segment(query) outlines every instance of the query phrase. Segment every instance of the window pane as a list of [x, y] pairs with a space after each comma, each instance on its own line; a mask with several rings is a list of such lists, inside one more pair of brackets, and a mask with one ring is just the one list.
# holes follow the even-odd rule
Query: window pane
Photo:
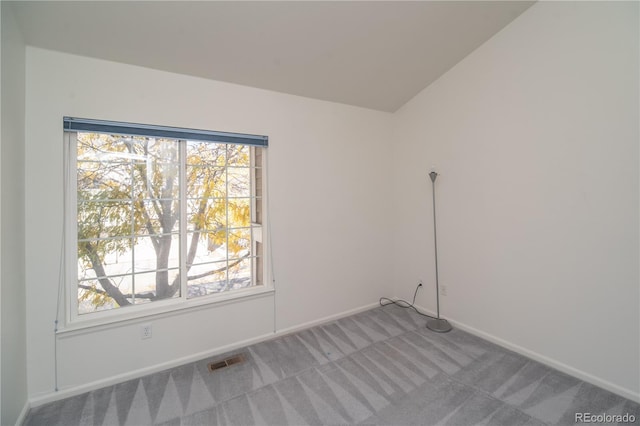
[[[187, 235], [188, 254], [194, 253], [192, 259], [187, 258], [187, 266], [192, 265], [212, 262], [226, 260], [227, 254], [226, 242], [227, 236], [227, 232], [223, 230], [213, 232], [188, 232]], [[193, 253], [193, 247], [197, 248]]]
[[[151, 217], [164, 221], [168, 220], [171, 216], [179, 216], [179, 204], [170, 200], [178, 200], [180, 195], [179, 180], [179, 141], [149, 138], [135, 140], [133, 149], [136, 154], [136, 158], [134, 162], [133, 192], [137, 200], [153, 200], [153, 203], [146, 203], [137, 207], [145, 207]], [[166, 233], [172, 229], [164, 229]]]
[[175, 199], [179, 198], [179, 163], [161, 163], [156, 161], [153, 157], [149, 156], [145, 162], [133, 165], [133, 194], [136, 199]]
[[251, 278], [251, 259], [243, 259], [234, 262], [230, 262], [230, 267], [228, 272], [229, 288], [227, 289], [236, 289], [248, 287], [252, 285]]
[[180, 296], [179, 273], [178, 269], [159, 271], [137, 274], [134, 276], [136, 297], [135, 302], [137, 304], [150, 302], [152, 298], [164, 299]]
[[187, 201], [187, 213], [188, 229], [193, 231], [198, 230], [215, 231], [226, 227], [227, 221], [227, 204], [225, 199], [193, 199]]
[[250, 226], [251, 222], [251, 198], [238, 198], [236, 199], [229, 199], [228, 208], [229, 227], [235, 228], [242, 227], [246, 227]]
[[232, 259], [249, 256], [251, 252], [251, 228], [243, 228], [241, 229], [233, 229], [228, 232], [228, 244], [229, 258]]
[[[135, 272], [148, 271], [158, 269], [179, 268], [179, 235], [174, 234], [172, 235], [166, 235], [155, 237], [140, 237], [135, 239], [134, 254], [134, 258]], [[155, 240], [156, 246], [153, 245]]]
[[[133, 276], [134, 270], [149, 270], [179, 266], [179, 240], [177, 235], [157, 238], [158, 247], [154, 248], [150, 238], [140, 238], [133, 240], [132, 236], [138, 234], [159, 234], [177, 231], [179, 226], [179, 141], [140, 137], [124, 137], [100, 134], [77, 133], [78, 223], [78, 279], [109, 276], [105, 279], [80, 282], [91, 283], [96, 287], [81, 288], [82, 310], [108, 309], [118, 306], [116, 299], [125, 305], [135, 300], [133, 293], [133, 282], [144, 283], [144, 277]], [[162, 293], [156, 297], [168, 297], [170, 284], [154, 280], [154, 287], [147, 290]], [[125, 285], [124, 290], [119, 290], [117, 285]], [[138, 200], [132, 205], [132, 195]]]
[[226, 169], [217, 167], [187, 166], [186, 170], [187, 186], [187, 199], [201, 199], [222, 198], [226, 197]]
[[227, 188], [227, 193], [229, 197], [250, 197], [251, 193], [250, 192], [251, 187], [250, 168], [245, 168], [229, 167], [227, 170], [227, 177], [228, 181]]
[[128, 160], [124, 160], [117, 162], [106, 162], [97, 160], [90, 162], [78, 162], [77, 166], [78, 194], [78, 200], [90, 199], [130, 199], [131, 195], [130, 189], [131, 181], [132, 167]]
[[115, 238], [111, 239], [87, 241], [78, 241], [78, 261], [80, 270], [93, 269], [96, 277], [128, 274], [132, 272], [132, 261], [131, 248], [132, 242], [131, 238]]
[[189, 272], [188, 277], [188, 298], [196, 297], [218, 292], [224, 290], [227, 285], [227, 263], [226, 262], [218, 262], [200, 265], [194, 265]]
[[132, 207], [130, 201], [113, 201], [101, 200], [99, 201], [79, 201], [78, 206], [78, 224], [77, 228], [78, 232], [78, 240], [104, 238], [130, 235], [132, 230]]
[[[115, 300], [106, 293], [98, 280], [89, 280], [85, 281], [80, 281], [78, 287], [78, 313], [81, 314], [117, 308], [119, 307]], [[122, 295], [131, 295], [132, 289], [132, 276], [122, 276], [120, 277], [114, 277], [106, 278], [111, 285], [115, 286]]]
[[152, 200], [139, 200], [134, 203], [135, 209], [135, 235], [148, 235], [165, 234], [179, 231], [180, 203], [178, 199], [169, 199], [161, 200], [156, 199]]
[[197, 141], [187, 141], [187, 158], [186, 162], [187, 166], [197, 165], [215, 168], [216, 167], [224, 167], [226, 164], [226, 144]]
[[81, 132], [77, 134], [77, 158], [79, 162], [84, 161], [113, 162], [129, 162], [131, 151], [131, 138], [114, 135]]
[[129, 147], [123, 139], [107, 135], [87, 134], [78, 134], [77, 144], [76, 144], [78, 159], [76, 167], [77, 171], [78, 193], [78, 200], [93, 199], [131, 199], [131, 182], [132, 168]]
[[81, 280], [97, 278], [94, 270], [89, 266], [89, 267], [85, 266], [82, 261], [81, 263], [79, 260], [78, 265], [78, 279]]
[[244, 167], [250, 167], [250, 147], [242, 145], [228, 145], [227, 150], [227, 166]]

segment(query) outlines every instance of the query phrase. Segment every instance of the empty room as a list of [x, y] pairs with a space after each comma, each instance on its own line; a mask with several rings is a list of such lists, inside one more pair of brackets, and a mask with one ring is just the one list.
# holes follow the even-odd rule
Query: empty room
[[0, 203], [0, 412], [2, 425], [505, 425], [640, 424], [640, 3], [628, 1], [1, 1]]

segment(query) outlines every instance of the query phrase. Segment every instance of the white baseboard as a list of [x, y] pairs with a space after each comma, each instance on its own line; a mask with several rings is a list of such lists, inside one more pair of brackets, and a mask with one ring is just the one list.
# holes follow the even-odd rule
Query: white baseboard
[[32, 397], [28, 402], [32, 408], [54, 401], [78, 395], [98, 389], [172, 368], [231, 351], [267, 340], [296, 332], [301, 330], [332, 321], [364, 311], [379, 305], [374, 303], [315, 320], [286, 328], [273, 333], [269, 333], [220, 347], [214, 348], [184, 357], [103, 379], [77, 386], [70, 387]]
[[309, 328], [325, 323], [329, 322], [352, 315], [371, 309], [380, 305], [378, 302], [374, 303], [357, 308], [345, 311], [316, 320], [311, 321], [279, 330], [276, 334], [278, 336], [289, 334], [305, 329]]
[[[640, 404], [640, 394], [610, 382], [566, 364], [531, 350], [505, 340], [448, 317], [446, 317], [447, 321], [453, 326], [483, 339], [489, 341], [533, 360], [589, 383], [602, 388], [616, 394]], [[436, 313], [428, 309], [416, 305], [417, 308], [430, 315], [436, 315]]]
[[78, 395], [98, 389], [141, 377], [185, 364], [197, 361], [201, 359], [220, 354], [272, 338], [277, 335], [273, 333], [269, 333], [260, 336], [209, 350], [199, 352], [194, 354], [151, 366], [120, 374], [81, 385], [62, 388], [57, 391], [39, 395], [30, 398], [30, 403], [32, 408], [54, 401]]
[[16, 421], [16, 425], [19, 426], [23, 425], [27, 415], [30, 408], [30, 404], [29, 400], [26, 400], [22, 410], [19, 415]]

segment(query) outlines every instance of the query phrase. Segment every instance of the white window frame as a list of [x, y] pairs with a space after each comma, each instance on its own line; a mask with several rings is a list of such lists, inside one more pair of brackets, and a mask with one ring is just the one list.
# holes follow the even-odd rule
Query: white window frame
[[[262, 242], [262, 284], [228, 291], [190, 298], [187, 297], [186, 260], [181, 252], [180, 261], [180, 273], [183, 275], [179, 297], [154, 301], [149, 303], [82, 314], [78, 314], [77, 201], [77, 131], [64, 130], [64, 191], [65, 195], [64, 206], [64, 259], [63, 274], [66, 283], [64, 301], [66, 307], [65, 323], [60, 332], [111, 324], [153, 316], [163, 316], [186, 310], [197, 309], [210, 305], [233, 302], [256, 297], [274, 292], [270, 268], [270, 251], [266, 249], [268, 245], [268, 231], [267, 190], [268, 180], [267, 163], [268, 149], [262, 148], [262, 186], [260, 195], [262, 202], [262, 220], [260, 224], [255, 223], [255, 208], [252, 204], [251, 225], [259, 225], [259, 231], [253, 240], [252, 253], [256, 253], [256, 242]], [[180, 143], [180, 178], [181, 188], [185, 188], [185, 173], [186, 143]], [[180, 190], [180, 206], [186, 206], [186, 191]], [[186, 225], [186, 209], [181, 207], [181, 227]], [[180, 234], [181, 247], [186, 247], [186, 228]], [[255, 183], [255, 170], [252, 166], [251, 171], [252, 194]], [[252, 274], [257, 274], [255, 258], [252, 262]], [[255, 157], [251, 155], [251, 167]], [[253, 196], [252, 203], [256, 203]]]

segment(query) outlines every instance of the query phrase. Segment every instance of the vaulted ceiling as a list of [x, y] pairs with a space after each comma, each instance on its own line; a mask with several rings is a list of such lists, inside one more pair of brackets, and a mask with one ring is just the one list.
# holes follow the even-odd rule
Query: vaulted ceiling
[[20, 1], [11, 4], [28, 45], [146, 67], [385, 111], [396, 110], [527, 9], [533, 1], [277, 1], [226, 1], [46, 1], [42, 2]]

